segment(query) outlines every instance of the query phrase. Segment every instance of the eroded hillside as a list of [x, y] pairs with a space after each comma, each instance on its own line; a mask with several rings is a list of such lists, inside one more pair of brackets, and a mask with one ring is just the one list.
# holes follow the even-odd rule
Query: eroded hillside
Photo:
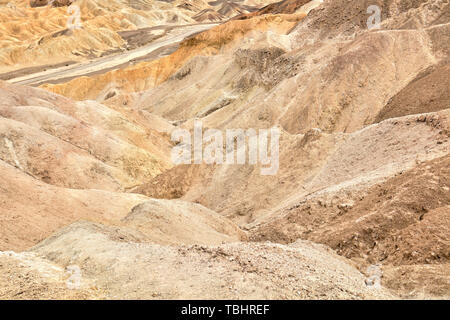
[[[339, 299], [450, 298], [450, 77], [450, 6], [447, 0], [328, 0], [320, 1], [286, 0], [276, 3], [260, 1], [172, 1], [137, 1], [131, 7], [117, 0], [94, 10], [103, 2], [88, 0], [81, 6], [84, 28], [68, 34], [49, 35], [60, 27], [50, 19], [31, 31], [1, 33], [3, 63], [17, 70], [29, 60], [43, 62], [37, 52], [56, 63], [58, 58], [45, 50], [57, 44], [71, 51], [69, 39], [85, 39], [98, 58], [92, 58], [93, 71], [85, 67], [29, 82], [35, 87], [0, 81], [0, 251], [1, 283], [0, 298], [41, 298], [246, 299]], [[173, 132], [195, 133], [196, 124], [202, 123], [202, 133], [210, 130], [279, 128], [278, 169], [273, 175], [261, 175], [262, 164], [199, 163], [177, 165], [171, 156], [173, 148], [183, 144], [171, 140]], [[101, 55], [124, 46], [151, 49], [132, 63], [106, 64]], [[195, 33], [163, 34], [149, 28], [174, 22], [185, 24], [216, 22]], [[52, 13], [55, 21], [66, 13], [61, 6], [30, 7], [13, 2], [24, 18]], [[82, 274], [80, 286], [73, 290], [65, 287], [65, 268], [76, 266]], [[381, 15], [379, 28], [368, 29], [369, 6], [378, 6]], [[160, 44], [175, 35], [180, 43], [166, 52]], [[41, 50], [35, 51], [28, 44], [42, 37]], [[370, 281], [374, 268], [381, 281], [380, 288]], [[98, 33], [113, 40], [88, 40]], [[21, 279], [25, 273], [32, 283], [5, 280]], [[86, 51], [74, 63], [89, 59]], [[11, 40], [20, 43], [11, 54]], [[14, 28], [2, 20], [0, 29]]]
[[[19, 69], [34, 67], [47, 68], [54, 66], [61, 66], [116, 52], [125, 51], [131, 47], [123, 32], [158, 26], [171, 26], [220, 21], [226, 20], [237, 14], [255, 11], [266, 4], [266, 0], [236, 1], [231, 0], [211, 2], [202, 0], [190, 1], [178, 0], [174, 1], [126, 0], [56, 0], [52, 1], [44, 0], [35, 1], [13, 0], [0, 2], [0, 72], [15, 71]], [[158, 28], [149, 35], [145, 35], [148, 42], [163, 36], [169, 29], [166, 28]], [[213, 13], [205, 16], [206, 11]]]

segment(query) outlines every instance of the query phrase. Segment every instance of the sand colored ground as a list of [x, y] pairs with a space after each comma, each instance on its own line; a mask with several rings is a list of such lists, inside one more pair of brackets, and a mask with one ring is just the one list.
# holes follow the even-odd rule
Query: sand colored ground
[[155, 244], [139, 243], [137, 239], [122, 235], [118, 237], [115, 230], [107, 227], [86, 223], [78, 223], [65, 228], [30, 251], [50, 260], [58, 265], [78, 265], [88, 279], [95, 278], [95, 286], [109, 298], [148, 299], [246, 299], [296, 299], [327, 298], [332, 299], [393, 298], [391, 294], [384, 289], [376, 289], [367, 287], [364, 282], [365, 277], [343, 259], [324, 247], [302, 241], [289, 246], [275, 244], [235, 243], [217, 246], [160, 246]]
[[[450, 111], [448, 101], [449, 21], [447, 0], [356, 0], [329, 0], [319, 4], [288, 0], [245, 18], [235, 19], [184, 41], [178, 50], [166, 58], [91, 77], [77, 78], [66, 84], [43, 86], [67, 97], [36, 88], [0, 83], [0, 178], [0, 249], [20, 252], [0, 254], [1, 281], [7, 283], [0, 292], [2, 298], [60, 297], [65, 298], [249, 298], [294, 299], [449, 298], [450, 203], [449, 197]], [[260, 165], [173, 165], [170, 160], [170, 133], [176, 128], [192, 129], [194, 121], [201, 119], [205, 128], [268, 128], [275, 125], [281, 130], [279, 168], [275, 176], [260, 176]], [[64, 289], [65, 268], [76, 264], [82, 272], [82, 286], [74, 292]], [[367, 8], [372, 3], [382, 7], [382, 29], [367, 30]], [[378, 268], [382, 287], [377, 289], [369, 279], [372, 268]], [[32, 280], [28, 283], [19, 280], [24, 275]]]
[[[38, 300], [61, 299], [73, 300], [76, 299], [100, 299], [105, 297], [95, 286], [88, 284], [84, 281], [82, 289], [76, 290], [69, 289], [66, 284], [70, 276], [63, 268], [39, 257], [32, 253], [15, 253], [11, 251], [0, 252], [0, 283], [2, 283], [0, 290], [0, 300], [13, 299]], [[5, 286], [6, 282], [11, 285]]]

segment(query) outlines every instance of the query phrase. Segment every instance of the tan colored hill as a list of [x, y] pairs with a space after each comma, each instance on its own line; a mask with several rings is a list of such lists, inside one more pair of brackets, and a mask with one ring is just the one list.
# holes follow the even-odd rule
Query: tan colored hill
[[[168, 130], [170, 123], [132, 110], [119, 112], [92, 101], [75, 102], [63, 97], [38, 89], [0, 82], [0, 156], [2, 188], [0, 206], [1, 249], [22, 250], [40, 241], [59, 228], [79, 219], [130, 226], [149, 234], [149, 239], [163, 243], [197, 243], [210, 244], [246, 238], [239, 229], [210, 210], [191, 203], [160, 201], [145, 204], [129, 213], [134, 206], [150, 199], [143, 196], [123, 192], [142, 183], [171, 166], [169, 159], [171, 146], [166, 134], [157, 130]], [[171, 222], [164, 220], [164, 215], [155, 220], [154, 213], [168, 210], [180, 215]], [[170, 235], [163, 231], [177, 228], [179, 233]]]
[[244, 13], [236, 16], [232, 19], [243, 20], [248, 19], [257, 16], [267, 14], [281, 14], [279, 13], [288, 14], [292, 14], [301, 9], [311, 6], [319, 5], [321, 1], [320, 0], [316, 1], [304, 0], [286, 0], [272, 3], [256, 11], [249, 13]]
[[437, 111], [450, 107], [450, 92], [447, 81], [450, 77], [450, 65], [448, 62], [441, 65], [433, 66], [421, 73], [405, 87], [389, 100], [377, 116], [375, 120], [377, 122], [389, 118], [410, 114], [414, 114]]
[[164, 244], [219, 244], [225, 242], [243, 240], [247, 237], [239, 228], [216, 213], [199, 205], [176, 200], [153, 200], [141, 195], [89, 189], [81, 190], [58, 187], [40, 181], [24, 173], [19, 169], [0, 160], [1, 181], [2, 185], [0, 196], [0, 214], [2, 218], [0, 222], [1, 237], [0, 242], [0, 250], [23, 250], [41, 241], [60, 228], [73, 222], [81, 219], [113, 225], [118, 225], [132, 230], [136, 237], [143, 241]]
[[[223, 214], [251, 231], [253, 240], [268, 240], [278, 242], [290, 242], [300, 238], [327, 244], [343, 255], [355, 260], [363, 271], [369, 263], [381, 263], [387, 272], [386, 283], [408, 297], [432, 294], [441, 295], [449, 290], [445, 280], [448, 276], [448, 243], [450, 235], [445, 220], [449, 213], [446, 182], [449, 150], [448, 139], [448, 100], [446, 94], [450, 88], [445, 76], [448, 54], [448, 3], [440, 1], [422, 1], [414, 3], [380, 3], [386, 15], [380, 31], [364, 31], [365, 15], [359, 16], [367, 7], [365, 2], [331, 1], [312, 11], [287, 36], [274, 38], [270, 32], [260, 35], [249, 35], [236, 45], [214, 56], [193, 58], [167, 81], [152, 90], [134, 95], [135, 105], [166, 118], [183, 123], [182, 127], [191, 128], [193, 118], [201, 118], [206, 128], [265, 128], [276, 124], [285, 130], [280, 143], [280, 171], [275, 177], [261, 177], [253, 166], [181, 166], [168, 170], [150, 182], [133, 190], [153, 197], [176, 198], [198, 202]], [[437, 192], [422, 193], [423, 183], [400, 183], [395, 190], [386, 190], [385, 201], [378, 198], [364, 209], [351, 210], [371, 189], [389, 182], [409, 169], [413, 178], [429, 163], [438, 163], [435, 182], [430, 182]], [[429, 263], [435, 263], [436, 278], [423, 276]], [[394, 207], [374, 213], [370, 210], [381, 205], [380, 200]], [[422, 211], [431, 213], [428, 219], [419, 220]], [[184, 176], [183, 182], [172, 183], [174, 176]], [[405, 191], [404, 198], [397, 199], [395, 195]], [[349, 19], [342, 19], [341, 12], [346, 12]], [[391, 216], [386, 217], [386, 210], [392, 210]], [[300, 218], [293, 214], [301, 210]], [[410, 276], [400, 270], [410, 270]], [[350, 219], [352, 211], [358, 216]]]
[[[445, 0], [330, 0], [309, 2], [286, 0], [278, 3], [216, 1], [207, 5], [222, 16], [236, 14], [244, 5], [260, 7], [182, 41], [176, 50], [165, 57], [117, 67], [56, 84], [45, 84], [40, 89], [0, 82], [0, 250], [17, 252], [0, 254], [0, 270], [11, 280], [0, 291], [0, 298], [58, 297], [63, 298], [232, 299], [292, 299], [449, 298], [450, 189], [450, 114], [448, 73], [450, 28], [449, 3]], [[257, 128], [277, 127], [281, 130], [279, 169], [273, 177], [260, 175], [260, 165], [179, 165], [170, 162], [171, 134], [177, 128], [192, 130], [195, 119], [202, 121], [204, 129]], [[65, 269], [76, 264], [83, 274], [81, 287], [73, 293], [65, 289]], [[205, 9], [202, 1], [175, 1], [164, 5], [187, 13], [190, 18]], [[376, 4], [383, 10], [380, 30], [367, 30], [367, 6]], [[148, 40], [138, 38], [149, 30], [129, 28], [127, 38], [137, 49]], [[371, 283], [371, 270], [379, 268], [380, 288]], [[136, 2], [132, 10], [150, 12], [147, 1]], [[20, 280], [24, 275], [33, 280], [27, 284]]]
[[293, 200], [272, 214], [271, 218], [256, 226], [253, 232], [255, 237], [261, 240], [270, 240], [280, 242], [291, 242], [301, 237], [328, 244], [338, 252], [350, 258], [355, 257], [396, 264], [431, 263], [440, 263], [448, 261], [448, 251], [445, 244], [448, 228], [449, 198], [448, 200], [449, 157], [445, 156], [433, 160], [423, 161], [418, 160], [419, 165], [407, 171], [401, 171], [389, 179], [375, 184], [371, 187], [366, 189], [351, 187], [339, 188], [327, 188], [311, 194], [301, 199]]
[[125, 217], [121, 221], [123, 225], [129, 228], [135, 229], [146, 235], [147, 240], [159, 244], [218, 244], [226, 242], [234, 242], [246, 240], [246, 234], [242, 231], [234, 224], [216, 213], [198, 204], [194, 203], [177, 200], [160, 200], [152, 199], [134, 207], [130, 213]]
[[[258, 9], [271, 1], [240, 1], [235, 3], [231, 0], [220, 1], [211, 5], [207, 1], [197, 0], [189, 7], [183, 6], [184, 1], [178, 0], [169, 2], [142, 0], [133, 1], [123, 0], [57, 0], [52, 2], [45, 0], [34, 1], [10, 0], [0, 5], [0, 72], [12, 71], [35, 66], [48, 66], [58, 64], [62, 65], [85, 60], [119, 51], [124, 51], [128, 48], [126, 40], [119, 35], [121, 31], [139, 29], [161, 25], [179, 25], [224, 20], [242, 12], [250, 12]], [[80, 29], [71, 30], [68, 26], [69, 17], [74, 15], [77, 11], [69, 10], [67, 6], [72, 3], [80, 8]], [[204, 16], [200, 13], [205, 9], [214, 13], [210, 16]], [[238, 9], [233, 11], [225, 10], [229, 6]]]
[[[127, 93], [147, 90], [165, 81], [191, 59], [196, 56], [205, 56], [216, 55], [224, 48], [232, 46], [250, 32], [273, 30], [281, 34], [292, 28], [299, 21], [306, 15], [301, 13], [282, 17], [275, 15], [265, 15], [249, 20], [235, 20], [215, 27], [185, 40], [179, 46], [178, 50], [166, 57], [150, 62], [143, 62], [121, 69], [89, 77], [81, 77], [62, 84], [43, 84], [42, 88], [77, 100], [92, 99], [97, 99], [104, 94], [105, 89], [114, 90], [123, 93]], [[91, 88], [87, 93], [85, 87]]]
[[280, 299], [312, 299], [316, 298], [341, 299], [362, 299], [366, 298], [387, 299], [395, 297], [384, 289], [366, 287], [364, 281], [365, 277], [352, 266], [328, 249], [315, 244], [302, 241], [289, 246], [275, 244], [235, 243], [217, 246], [163, 246], [147, 243], [138, 243], [135, 237], [125, 235], [112, 228], [84, 222], [80, 222], [67, 227], [32, 249], [30, 253], [46, 258], [58, 266], [78, 265], [82, 271], [82, 293], [94, 287], [107, 298], [132, 299]]
[[91, 188], [115, 191], [128, 189], [163, 171], [170, 166], [167, 155], [170, 145], [163, 135], [145, 126], [145, 120], [140, 122], [121, 113], [92, 101], [88, 101], [76, 103], [65, 98], [56, 96], [41, 90], [12, 85], [2, 82], [0, 86], [0, 95], [2, 99], [0, 106], [0, 158], [24, 172], [45, 182], [59, 186], [81, 189]]
[[[314, 129], [303, 135], [290, 136], [287, 132], [280, 138], [280, 168], [276, 176], [261, 176], [258, 167], [229, 165], [215, 166], [178, 166], [163, 173], [147, 184], [137, 187], [134, 191], [153, 197], [170, 198], [182, 198], [191, 201], [195, 201], [224, 214], [241, 223], [254, 221], [266, 215], [267, 211], [290, 199], [302, 199], [307, 195], [327, 188], [338, 189], [351, 187], [366, 188], [374, 183], [417, 165], [417, 161], [424, 161], [444, 156], [449, 153], [448, 126], [449, 110], [442, 113], [398, 118], [380, 123], [350, 134], [327, 134]], [[251, 196], [241, 197], [244, 192]], [[216, 190], [223, 190], [219, 194]]]
[[0, 250], [11, 250], [20, 251], [26, 249], [48, 237], [53, 231], [80, 219], [86, 219], [99, 222], [118, 221], [122, 218], [136, 205], [147, 200], [144, 196], [133, 194], [127, 194], [98, 190], [80, 190], [57, 187], [42, 182], [26, 174], [17, 168], [0, 159], [1, 181], [2, 189], [0, 195], [0, 201], [1, 205], [0, 212], [2, 218], [0, 222], [1, 237], [0, 242]]
[[450, 206], [448, 179], [450, 156], [446, 156], [429, 161], [418, 161], [419, 165], [407, 171], [402, 171], [386, 181], [380, 182], [369, 188], [347, 188], [343, 189], [330, 188], [311, 194], [299, 201], [291, 202], [273, 213], [260, 224], [256, 224], [251, 232], [251, 239], [259, 241], [268, 240], [276, 242], [289, 243], [300, 238], [326, 244], [340, 254], [356, 261], [363, 270], [368, 264], [377, 263], [383, 265], [383, 284], [394, 289], [402, 296], [424, 298], [428, 295], [448, 297], [449, 260]]
[[[269, 33], [249, 36], [231, 48], [218, 55], [206, 58], [202, 56], [191, 59], [174, 76], [157, 88], [139, 95], [135, 103], [146, 110], [172, 120], [182, 120], [200, 116], [207, 126], [215, 128], [232, 127], [265, 127], [279, 123], [289, 133], [304, 133], [315, 127], [328, 132], [352, 132], [374, 122], [392, 97], [415, 79], [425, 70], [441, 63], [446, 58], [446, 38], [437, 38], [437, 32], [448, 34], [448, 24], [425, 27], [425, 30], [409, 29], [364, 32], [349, 40], [338, 36], [326, 41], [315, 39], [318, 33], [302, 29], [313, 19], [308, 16], [305, 21], [300, 23], [289, 35], [282, 37]], [[423, 112], [436, 111], [447, 107], [444, 100], [440, 106], [431, 110], [423, 109]], [[448, 82], [442, 82], [440, 92], [448, 91]], [[317, 15], [318, 10], [313, 10], [311, 16]], [[409, 113], [399, 113], [394, 116], [401, 116]], [[184, 108], [186, 103], [193, 107]], [[215, 74], [223, 74], [219, 79]], [[402, 51], [401, 57], [395, 54]], [[221, 101], [228, 101], [225, 106]]]

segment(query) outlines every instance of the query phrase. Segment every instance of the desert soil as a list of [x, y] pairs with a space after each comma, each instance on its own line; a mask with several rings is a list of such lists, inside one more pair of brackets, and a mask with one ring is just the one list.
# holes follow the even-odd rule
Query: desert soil
[[[227, 1], [164, 1], [86, 0], [80, 2], [83, 29], [71, 31], [66, 28], [68, 0], [49, 7], [46, 1], [0, 1], [0, 74], [6, 81], [0, 80], [0, 299], [450, 299], [450, 6], [448, 0], [328, 0], [322, 1], [286, 0], [275, 3], [263, 0]], [[200, 164], [175, 165], [171, 158], [174, 129], [193, 130], [195, 120], [202, 122], [204, 130], [280, 128], [279, 168], [274, 176], [260, 175], [262, 165]], [[380, 29], [367, 29], [368, 5], [376, 5], [382, 10]]]

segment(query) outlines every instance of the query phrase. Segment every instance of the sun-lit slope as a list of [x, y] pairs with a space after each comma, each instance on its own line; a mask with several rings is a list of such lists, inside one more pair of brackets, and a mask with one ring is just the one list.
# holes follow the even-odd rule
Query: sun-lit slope
[[[183, 127], [191, 128], [193, 118], [202, 118], [205, 127], [218, 128], [266, 128], [277, 124], [285, 131], [284, 140], [280, 143], [282, 156], [277, 184], [272, 177], [259, 177], [258, 170], [251, 167], [203, 166], [192, 168], [176, 168], [135, 189], [151, 196], [174, 198], [185, 195], [186, 199], [199, 201], [208, 207], [242, 221], [251, 221], [256, 212], [262, 214], [300, 187], [309, 192], [336, 184], [369, 181], [382, 176], [386, 177], [411, 164], [416, 157], [432, 158], [444, 155], [448, 147], [447, 141], [441, 141], [440, 129], [416, 121], [412, 126], [407, 118], [399, 120], [402, 125], [393, 128], [398, 136], [390, 135], [391, 125], [389, 121], [377, 127], [363, 128], [375, 121], [392, 97], [420, 77], [423, 71], [440, 65], [445, 60], [448, 47], [445, 36], [438, 36], [439, 32], [446, 32], [448, 24], [442, 17], [448, 5], [441, 1], [422, 1], [406, 4], [397, 1], [383, 7], [387, 13], [381, 31], [369, 31], [363, 27], [367, 17], [364, 7], [367, 3], [362, 0], [354, 4], [345, 1], [325, 2], [313, 11], [303, 20], [291, 22], [300, 15], [264, 15], [245, 20], [231, 21], [185, 41], [179, 50], [170, 56], [150, 63], [145, 63], [92, 78], [76, 79], [67, 84], [45, 87], [70, 96], [84, 87], [92, 88], [91, 94], [95, 97], [105, 86], [112, 83], [125, 92], [144, 90], [162, 81], [156, 88], [134, 95], [129, 95], [131, 103], [135, 108], [172, 120], [184, 122]], [[280, 35], [266, 27], [268, 21], [286, 31], [296, 24], [294, 30], [287, 35]], [[357, 161], [362, 157], [350, 151], [364, 148], [371, 157], [366, 161]], [[330, 172], [332, 179], [325, 173], [318, 174], [325, 164], [336, 169]], [[333, 16], [341, 10], [349, 10], [349, 19]], [[334, 151], [340, 147], [348, 157], [348, 164]], [[328, 20], [337, 22], [334, 30], [329, 29]], [[255, 189], [248, 194], [249, 182], [254, 181]], [[179, 175], [184, 175], [183, 181], [172, 182]], [[432, 111], [446, 108], [445, 103]], [[377, 146], [377, 150], [369, 148], [366, 144]], [[310, 149], [301, 149], [307, 142]], [[403, 110], [397, 116], [409, 114]], [[415, 129], [423, 135], [416, 137]], [[406, 23], [412, 20], [417, 21], [411, 25]], [[242, 192], [250, 195], [243, 199]], [[384, 133], [380, 138], [377, 129]], [[338, 169], [343, 162], [346, 168]], [[224, 190], [219, 195], [215, 189]], [[327, 159], [332, 153], [336, 158]]]
[[24, 250], [46, 238], [56, 230], [73, 222], [82, 219], [112, 225], [120, 225], [135, 235], [137, 240], [162, 244], [219, 244], [225, 242], [232, 242], [245, 239], [245, 235], [239, 228], [216, 213], [199, 205], [181, 201], [155, 200], [136, 194], [103, 191], [99, 190], [80, 190], [58, 187], [43, 182], [0, 159], [0, 179], [1, 183], [0, 204], [0, 250]]
[[0, 178], [1, 182], [0, 203], [0, 214], [2, 218], [0, 222], [0, 250], [24, 250], [44, 239], [57, 229], [80, 219], [85, 219], [100, 222], [120, 220], [136, 205], [149, 199], [139, 195], [93, 190], [77, 190], [57, 187], [40, 181], [25, 173], [14, 166], [0, 159]]
[[137, 206], [125, 217], [121, 221], [121, 225], [137, 230], [146, 236], [146, 241], [155, 243], [168, 245], [179, 244], [220, 244], [226, 242], [237, 242], [242, 240], [246, 240], [246, 235], [239, 227], [227, 219], [213, 211], [195, 203], [177, 200], [152, 199]]
[[[170, 124], [162, 119], [130, 109], [123, 109], [119, 112], [93, 101], [76, 102], [43, 90], [19, 85], [12, 85], [2, 81], [0, 87], [0, 165], [1, 176], [0, 211], [0, 250], [23, 250], [43, 239], [59, 228], [80, 219], [119, 225], [132, 229], [140, 239], [155, 243], [168, 244], [217, 244], [245, 239], [245, 234], [235, 225], [218, 214], [197, 204], [180, 201], [152, 200], [142, 195], [122, 193], [149, 180], [171, 166], [169, 158], [171, 145], [165, 132], [170, 129]], [[142, 206], [134, 207], [143, 202]]]
[[[177, 73], [155, 88], [139, 94], [135, 103], [148, 111], [173, 120], [184, 120], [200, 117], [207, 126], [216, 128], [233, 127], [265, 127], [278, 124], [291, 133], [304, 133], [315, 127], [328, 132], [340, 131], [349, 132], [357, 130], [377, 120], [380, 113], [385, 113], [394, 96], [404, 89], [406, 94], [408, 84], [420, 90], [425, 103], [428, 95], [433, 101], [433, 108], [417, 107], [416, 113], [436, 111], [449, 107], [445, 95], [450, 89], [448, 81], [437, 80], [445, 78], [445, 60], [448, 56], [448, 23], [434, 25], [426, 24], [423, 29], [408, 29], [369, 31], [365, 30], [351, 37], [340, 34], [330, 38], [318, 39], [308, 26], [325, 18], [317, 13], [327, 11], [315, 9], [305, 20], [300, 21], [294, 31], [283, 37], [270, 32], [260, 35], [249, 35], [229, 49], [210, 57], [198, 56], [190, 59]], [[426, 70], [436, 68], [435, 73], [413, 86]], [[415, 113], [398, 110], [391, 116], [399, 116]], [[437, 11], [443, 13], [447, 7], [441, 5]], [[414, 16], [423, 13], [412, 10], [410, 14]], [[430, 87], [420, 85], [425, 81]], [[386, 20], [387, 25], [392, 21]]]
[[[267, 15], [247, 20], [240, 20], [230, 21], [184, 40], [177, 51], [166, 57], [150, 62], [143, 62], [121, 69], [90, 77], [81, 77], [62, 84], [45, 84], [40, 87], [77, 100], [88, 99], [97, 99], [107, 86], [126, 93], [145, 90], [161, 83], [171, 76], [191, 58], [197, 56], [214, 55], [234, 44], [250, 32], [271, 30], [281, 34], [292, 28], [305, 15], [301, 14], [283, 16]], [[89, 88], [88, 92], [84, 88]]]
[[0, 60], [5, 71], [33, 65], [42, 65], [72, 60], [76, 61], [91, 56], [97, 56], [109, 50], [120, 48], [124, 46], [124, 41], [115, 31], [123, 29], [135, 28], [134, 24], [127, 18], [127, 14], [120, 11], [121, 8], [110, 3], [109, 6], [100, 7], [98, 3], [86, 0], [80, 2], [82, 29], [72, 31], [67, 29], [67, 22], [70, 15], [67, 11], [67, 7], [52, 7], [48, 6], [32, 8], [22, 1], [15, 1], [16, 8], [0, 8]]
[[147, 121], [139, 121], [136, 117], [128, 119], [126, 115], [92, 101], [80, 102], [76, 103], [65, 98], [42, 90], [9, 84], [0, 82], [0, 95], [3, 99], [0, 103], [0, 159], [18, 168], [24, 172], [49, 184], [78, 189], [93, 188], [114, 191], [125, 190], [143, 182], [160, 173], [171, 166], [169, 159], [170, 145], [165, 136], [152, 129]]
[[[234, 13], [218, 13], [222, 8], [233, 1], [219, 1], [212, 6], [206, 1], [196, 1], [196, 6], [187, 8], [182, 5], [183, 1], [174, 1], [170, 2], [142, 0], [131, 1], [127, 0], [79, 0], [75, 3], [80, 9], [80, 15], [81, 29], [68, 30], [68, 19], [75, 13], [66, 6], [73, 1], [58, 1], [50, 5], [45, 1], [39, 1], [35, 3], [21, 0], [13, 0], [7, 4], [0, 4], [0, 61], [2, 66], [0, 71], [16, 70], [25, 67], [83, 60], [99, 56], [112, 51], [125, 50], [126, 44], [117, 31], [130, 30], [154, 26], [173, 24], [190, 24], [199, 21], [203, 22], [218, 21], [217, 17], [210, 18], [206, 17], [201, 18], [197, 15], [203, 10], [209, 9], [218, 14], [220, 20], [230, 18]], [[266, 1], [260, 1], [256, 4], [248, 5], [244, 2], [235, 3], [245, 12], [255, 10], [264, 5]]]
[[238, 227], [218, 214], [200, 205], [176, 200], [171, 201], [167, 200], [150, 199], [142, 195], [94, 190], [78, 190], [58, 187], [43, 183], [0, 159], [0, 178], [2, 191], [0, 195], [0, 228], [1, 232], [0, 241], [0, 250], [24, 250], [48, 237], [56, 230], [73, 222], [82, 219], [106, 224], [122, 226], [130, 234], [134, 234], [135, 240], [161, 244], [218, 244], [226, 242], [235, 242], [246, 238], [244, 233]]

